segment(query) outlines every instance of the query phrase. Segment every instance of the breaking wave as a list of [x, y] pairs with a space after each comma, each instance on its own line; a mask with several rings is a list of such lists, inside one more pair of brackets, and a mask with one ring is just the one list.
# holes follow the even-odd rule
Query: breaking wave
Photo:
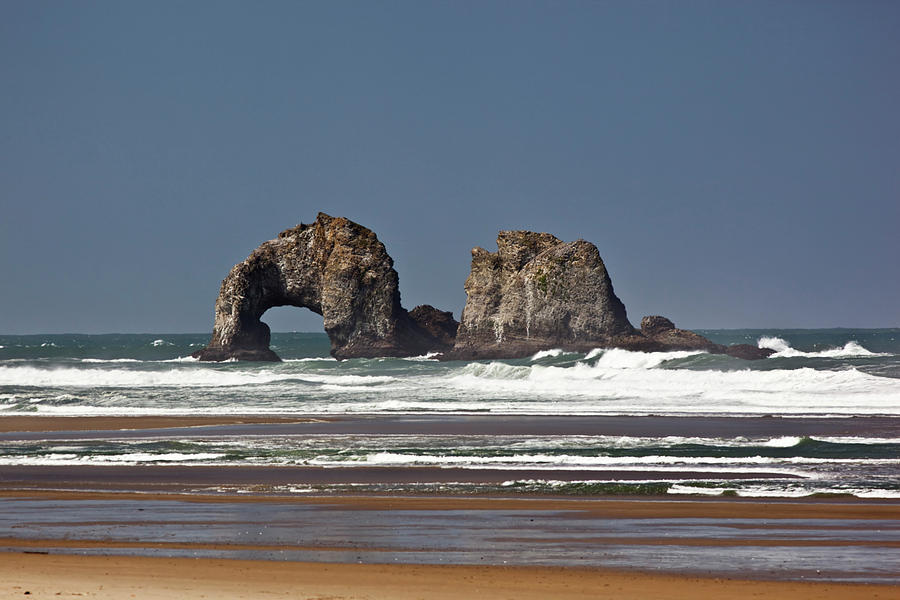
[[222, 370], [211, 368], [153, 370], [141, 369], [53, 368], [47, 369], [28, 366], [0, 366], [0, 386], [45, 387], [162, 387], [175, 386], [198, 387], [227, 387], [266, 384], [291, 381], [335, 385], [357, 385], [378, 384], [393, 381], [393, 376], [330, 375], [282, 372], [268, 370], [256, 371]]
[[843, 358], [883, 356], [887, 354], [871, 352], [865, 348], [856, 341], [852, 340], [847, 342], [841, 348], [832, 348], [820, 351], [811, 352], [807, 352], [795, 349], [791, 346], [789, 342], [781, 338], [764, 336], [760, 338], [757, 343], [758, 347], [771, 349], [777, 351], [771, 357]]

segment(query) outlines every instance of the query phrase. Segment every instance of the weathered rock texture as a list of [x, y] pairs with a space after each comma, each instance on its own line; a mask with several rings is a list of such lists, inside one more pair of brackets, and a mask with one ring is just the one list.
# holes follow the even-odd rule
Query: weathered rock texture
[[641, 326], [641, 333], [647, 338], [662, 345], [662, 350], [701, 350], [716, 354], [726, 354], [733, 357], [751, 360], [766, 358], [776, 351], [768, 348], [761, 348], [747, 344], [740, 344], [727, 346], [716, 344], [694, 332], [676, 328], [670, 319], [660, 316], [647, 316], [642, 319]]
[[287, 305], [307, 308], [322, 316], [325, 330], [331, 341], [331, 354], [337, 358], [385, 356], [409, 356], [450, 349], [456, 327], [451, 315], [427, 306], [414, 309], [415, 319], [401, 306], [397, 272], [383, 245], [372, 231], [347, 219], [320, 213], [313, 224], [302, 224], [279, 234], [278, 238], [263, 243], [244, 261], [234, 266], [222, 283], [216, 303], [213, 335], [209, 345], [194, 355], [202, 360], [215, 361], [229, 359], [278, 361], [278, 356], [269, 348], [270, 330], [259, 318], [271, 307]]
[[498, 251], [493, 253], [480, 248], [473, 249], [471, 271], [465, 283], [467, 298], [453, 352], [454, 358], [485, 358], [525, 356], [541, 349], [560, 348], [576, 351], [587, 351], [600, 345], [625, 344], [638, 334], [627, 319], [625, 306], [614, 293], [612, 284], [597, 248], [584, 240], [566, 243], [549, 234], [524, 231], [501, 231], [497, 239]]
[[694, 332], [676, 328], [673, 322], [663, 316], [647, 316], [642, 319], [641, 326], [641, 334], [659, 344], [666, 350], [701, 350], [716, 353], [724, 353], [724, 346], [719, 345]]
[[608, 273], [596, 247], [583, 240], [566, 243], [549, 234], [524, 231], [500, 231], [497, 240], [498, 251], [493, 253], [478, 247], [472, 250], [471, 272], [465, 283], [467, 297], [453, 350], [444, 356], [449, 359], [523, 358], [540, 350], [559, 348], [569, 351], [585, 352], [598, 347], [612, 347], [640, 351], [698, 350], [714, 353], [725, 353], [742, 358], [763, 358], [772, 352], [746, 345], [727, 347], [717, 344], [693, 332], [676, 328], [668, 318], [657, 316], [644, 317], [639, 332], [629, 322], [624, 305], [615, 294]]
[[480, 248], [473, 249], [471, 272], [464, 285], [468, 296], [460, 324], [449, 313], [424, 304], [408, 312], [401, 306], [397, 272], [383, 245], [372, 231], [349, 220], [320, 213], [313, 224], [301, 224], [260, 245], [246, 260], [234, 266], [223, 282], [215, 306], [214, 331], [209, 345], [193, 355], [203, 360], [280, 360], [269, 347], [270, 330], [259, 318], [271, 307], [287, 305], [305, 307], [322, 316], [335, 358], [417, 355], [440, 351], [445, 359], [514, 358], [553, 348], [585, 352], [598, 347], [615, 347], [641, 351], [702, 350], [749, 359], [764, 358], [774, 351], [746, 345], [720, 346], [693, 332], [677, 329], [670, 320], [660, 316], [644, 317], [639, 331], [630, 324], [623, 304], [616, 295], [596, 246], [583, 240], [567, 243], [549, 234], [524, 231], [501, 231], [497, 238], [498, 252], [492, 253]]

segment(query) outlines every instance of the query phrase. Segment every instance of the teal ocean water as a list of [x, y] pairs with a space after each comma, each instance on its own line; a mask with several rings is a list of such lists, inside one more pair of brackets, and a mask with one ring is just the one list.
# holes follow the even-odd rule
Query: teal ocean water
[[[170, 415], [263, 414], [318, 416], [374, 415], [485, 416], [506, 424], [524, 416], [654, 416], [687, 418], [692, 423], [725, 417], [739, 422], [718, 436], [691, 427], [661, 435], [570, 434], [558, 431], [517, 434], [498, 426], [496, 435], [438, 431], [426, 434], [237, 435], [180, 435], [171, 439], [128, 437], [23, 440], [0, 437], [0, 465], [151, 464], [208, 465], [417, 466], [508, 469], [510, 478], [501, 486], [509, 492], [722, 494], [753, 496], [802, 496], [812, 494], [850, 494], [865, 497], [900, 497], [900, 330], [709, 330], [700, 332], [719, 343], [752, 343], [778, 350], [772, 357], [758, 362], [693, 352], [644, 353], [602, 348], [581, 355], [551, 349], [519, 361], [439, 362], [430, 357], [332, 360], [324, 333], [273, 333], [272, 346], [284, 363], [200, 363], [189, 356], [208, 341], [208, 334], [148, 334], [0, 336], [0, 415]], [[758, 421], [760, 417], [818, 420], [883, 417], [871, 432], [857, 426], [823, 435], [794, 434], [781, 428], [740, 432], [740, 422]], [[517, 471], [577, 471], [585, 477], [534, 480], [517, 476]], [[624, 470], [633, 474], [627, 483], [613, 475]], [[632, 476], [642, 471], [655, 474], [645, 480]]]

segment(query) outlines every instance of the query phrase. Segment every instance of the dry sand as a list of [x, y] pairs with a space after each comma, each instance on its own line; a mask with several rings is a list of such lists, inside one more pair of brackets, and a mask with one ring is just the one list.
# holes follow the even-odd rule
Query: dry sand
[[584, 598], [630, 600], [663, 598], [672, 600], [714, 598], [853, 600], [870, 598], [884, 600], [900, 598], [900, 587], [872, 585], [789, 582], [768, 582], [661, 575], [591, 569], [537, 567], [392, 565], [301, 563], [200, 559], [14, 554], [0, 554], [0, 598], [69, 598], [73, 596], [115, 600], [137, 598], [146, 600], [212, 598], [288, 598], [326, 600], [351, 599], [387, 600], [496, 598], [522, 600]]

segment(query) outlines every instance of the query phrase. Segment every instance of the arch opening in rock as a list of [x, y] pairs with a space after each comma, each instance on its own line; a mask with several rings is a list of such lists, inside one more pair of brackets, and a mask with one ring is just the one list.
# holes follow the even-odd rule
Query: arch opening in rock
[[262, 316], [261, 320], [269, 326], [274, 336], [277, 332], [290, 333], [324, 333], [323, 318], [309, 309], [287, 305], [270, 307]]
[[235, 265], [222, 283], [215, 307], [214, 329], [210, 344], [193, 355], [201, 360], [216, 361], [231, 359], [266, 361], [281, 360], [269, 347], [271, 336], [270, 327], [260, 319], [266, 311], [277, 306], [302, 307], [322, 316], [324, 328], [331, 342], [331, 355], [337, 358], [416, 355], [451, 348], [457, 325], [451, 315], [428, 306], [415, 309], [412, 316], [401, 306], [397, 272], [383, 245], [372, 231], [347, 219], [320, 213], [313, 224], [302, 224], [282, 232], [277, 238], [263, 243], [245, 260]]

